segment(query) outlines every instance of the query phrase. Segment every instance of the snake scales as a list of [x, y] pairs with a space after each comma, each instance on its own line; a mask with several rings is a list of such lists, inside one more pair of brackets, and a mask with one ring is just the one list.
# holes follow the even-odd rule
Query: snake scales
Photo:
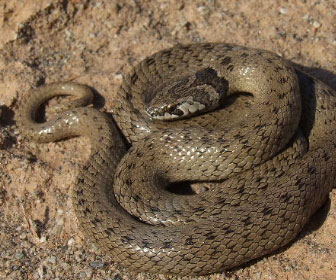
[[[283, 59], [270, 52], [227, 44], [214, 44], [207, 43], [174, 47], [157, 53], [143, 60], [125, 77], [114, 103], [113, 116], [117, 125], [104, 114], [95, 109], [81, 106], [92, 99], [90, 88], [72, 83], [57, 83], [38, 88], [25, 97], [21, 103], [19, 122], [23, 134], [38, 142], [49, 142], [77, 135], [89, 137], [91, 144], [91, 155], [79, 174], [73, 189], [74, 208], [83, 232], [114, 260], [133, 270], [186, 275], [211, 273], [225, 270], [272, 252], [293, 240], [312, 215], [325, 201], [335, 182], [335, 154], [336, 136], [335, 123], [336, 93], [331, 88], [294, 68]], [[69, 102], [68, 109], [58, 113], [54, 120], [43, 123], [35, 122], [36, 110], [45, 102], [56, 95], [73, 95], [78, 97]], [[194, 195], [179, 195], [168, 190], [171, 182], [208, 182], [209, 190]], [[132, 145], [128, 151], [126, 141]]]

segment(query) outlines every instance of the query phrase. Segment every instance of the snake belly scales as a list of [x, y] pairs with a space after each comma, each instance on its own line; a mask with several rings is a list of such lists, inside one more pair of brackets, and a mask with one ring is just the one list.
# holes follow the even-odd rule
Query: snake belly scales
[[[91, 101], [92, 95], [90, 88], [74, 83], [57, 83], [43, 86], [32, 91], [21, 102], [19, 114], [19, 126], [25, 136], [37, 142], [50, 142], [74, 136], [87, 136], [91, 142], [91, 154], [84, 167], [80, 170], [72, 191], [74, 209], [84, 234], [116, 262], [132, 270], [185, 275], [199, 275], [223, 271], [270, 253], [284, 246], [295, 238], [314, 212], [323, 205], [335, 184], [336, 140], [335, 118], [336, 94], [333, 89], [293, 67], [289, 62], [271, 52], [223, 43], [206, 43], [202, 44], [179, 45], [148, 57], [135, 66], [125, 78], [114, 101], [113, 120], [97, 110], [83, 105]], [[154, 119], [148, 113], [148, 105], [158, 96], [164, 98], [165, 94], [178, 99], [181, 93], [192, 104], [200, 104], [211, 95], [221, 94], [223, 102], [217, 109], [194, 116], [169, 121]], [[43, 103], [57, 95], [75, 96], [64, 109], [60, 109], [53, 120], [42, 123], [36, 122], [35, 113]], [[168, 188], [177, 182], [208, 182], [208, 190], [192, 195], [175, 194]], [[181, 107], [167, 106], [165, 116], [181, 115]], [[194, 105], [187, 110], [195, 111]]]

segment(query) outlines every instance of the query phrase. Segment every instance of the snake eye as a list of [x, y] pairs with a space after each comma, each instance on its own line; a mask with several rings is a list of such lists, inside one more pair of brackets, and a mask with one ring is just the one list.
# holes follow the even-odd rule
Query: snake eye
[[184, 115], [184, 112], [178, 108], [178, 105], [174, 104], [169, 104], [167, 107], [167, 111], [169, 114], [179, 116], [179, 117]]

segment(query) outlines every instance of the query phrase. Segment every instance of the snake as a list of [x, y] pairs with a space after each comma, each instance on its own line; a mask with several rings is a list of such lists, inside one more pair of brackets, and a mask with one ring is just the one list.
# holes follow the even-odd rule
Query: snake
[[[90, 140], [91, 150], [88, 160], [80, 170], [72, 189], [73, 208], [85, 237], [99, 246], [101, 252], [111, 257], [113, 261], [130, 270], [179, 275], [201, 275], [225, 271], [278, 251], [296, 238], [313, 214], [324, 204], [335, 185], [336, 171], [336, 92], [324, 83], [303, 72], [287, 60], [269, 51], [224, 43], [198, 43], [173, 47], [153, 54], [140, 62], [125, 76], [118, 92], [113, 100], [112, 118], [107, 114], [87, 105], [93, 98], [92, 89], [88, 86], [72, 82], [62, 82], [47, 84], [32, 90], [21, 99], [19, 110], [18, 124], [21, 132], [26, 138], [39, 143], [56, 141], [75, 136], [84, 136]], [[57, 106], [53, 119], [42, 122], [36, 121], [40, 106], [55, 96], [69, 96]]]

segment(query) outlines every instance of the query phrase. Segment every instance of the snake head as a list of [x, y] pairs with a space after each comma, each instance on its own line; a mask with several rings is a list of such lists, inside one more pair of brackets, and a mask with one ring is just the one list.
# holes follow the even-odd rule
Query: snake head
[[153, 91], [156, 93], [150, 102], [146, 110], [147, 114], [153, 119], [164, 120], [181, 119], [212, 110], [220, 106], [227, 95], [228, 89], [228, 82], [223, 78], [218, 77], [216, 71], [211, 68], [205, 68], [194, 73], [188, 76], [182, 77], [171, 81], [167, 84], [159, 86]]
[[205, 105], [199, 102], [191, 100], [189, 98], [185, 100], [178, 100], [178, 102], [174, 103], [165, 104], [159, 107], [148, 107], [146, 111], [149, 116], [154, 119], [163, 120], [168, 120], [179, 119], [189, 117], [197, 113], [198, 112], [203, 112], [206, 107]]

